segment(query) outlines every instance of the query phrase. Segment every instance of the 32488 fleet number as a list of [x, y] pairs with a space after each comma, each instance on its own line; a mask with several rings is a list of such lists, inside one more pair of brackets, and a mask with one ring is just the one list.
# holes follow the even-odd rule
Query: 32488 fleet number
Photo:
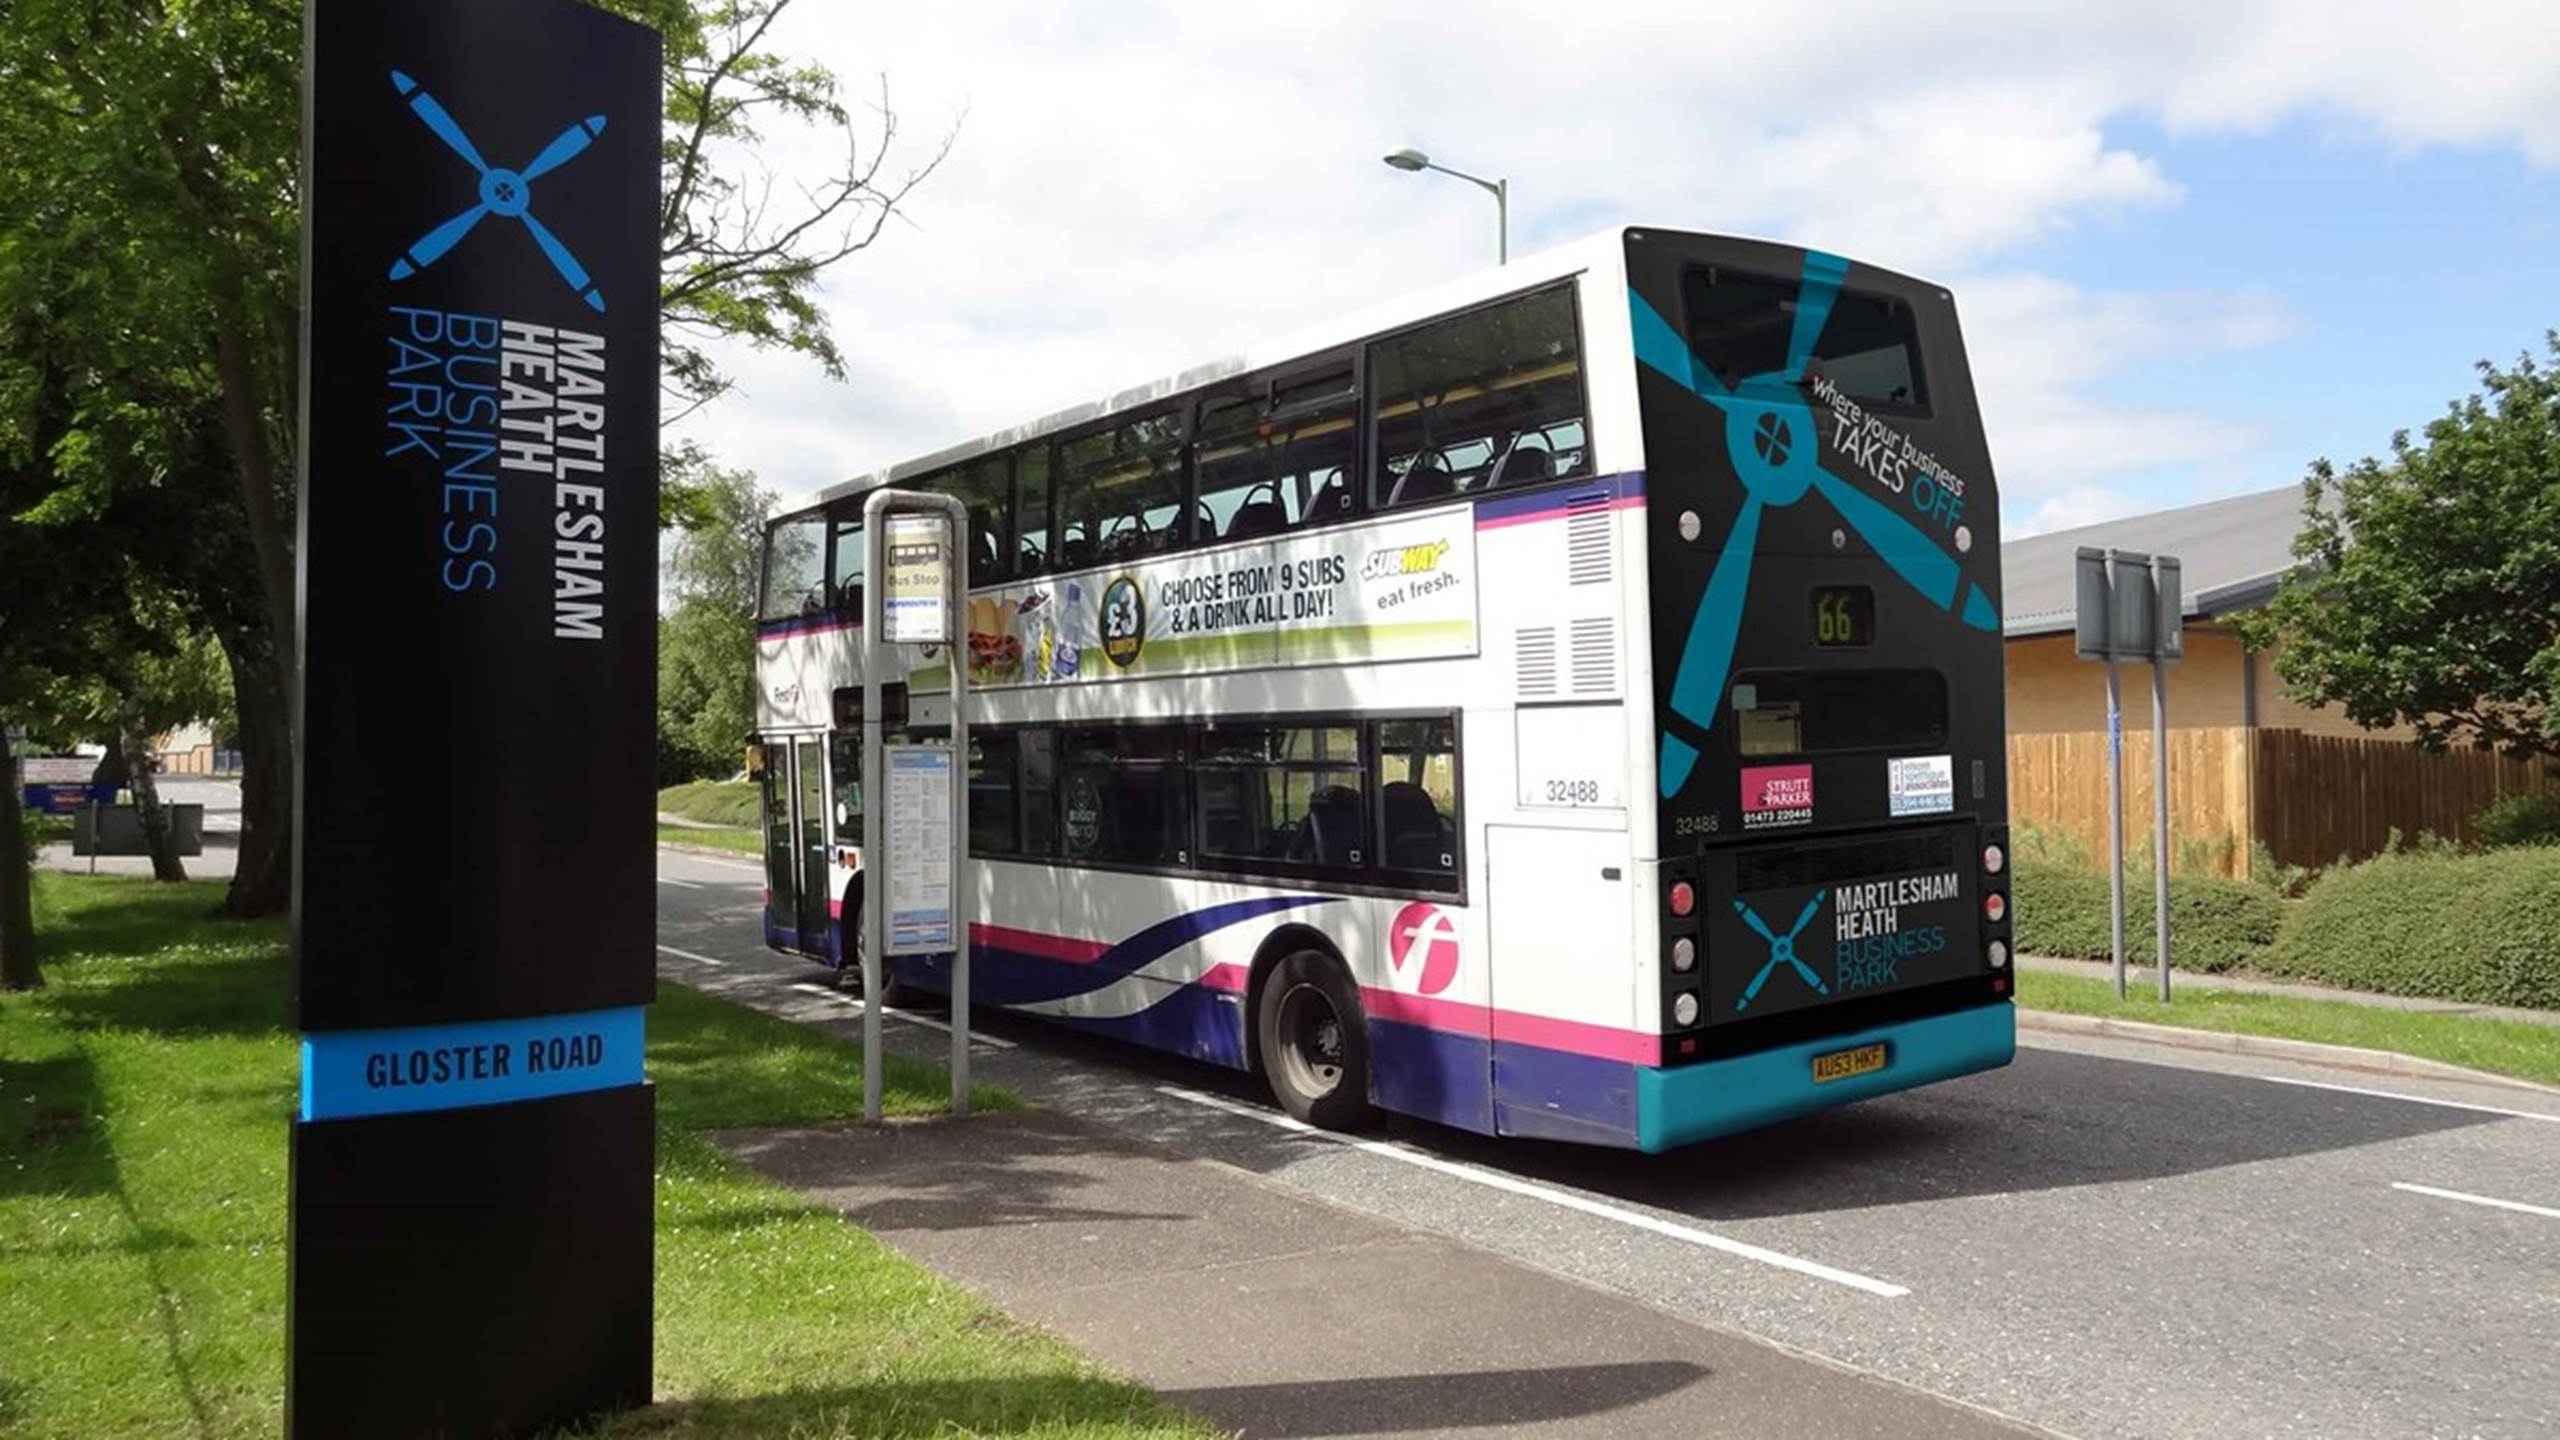
[[1545, 796], [1548, 803], [1572, 805], [1595, 805], [1600, 803], [1600, 784], [1595, 780], [1568, 780], [1552, 779], [1545, 782]]

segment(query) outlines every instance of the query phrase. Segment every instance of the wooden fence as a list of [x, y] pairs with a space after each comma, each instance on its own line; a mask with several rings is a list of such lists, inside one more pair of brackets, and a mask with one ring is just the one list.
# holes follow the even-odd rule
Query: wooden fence
[[[2278, 864], [2317, 865], [2379, 853], [2394, 830], [2411, 839], [2424, 832], [2471, 841], [2473, 814], [2499, 796], [2531, 790], [2560, 790], [2560, 765], [2547, 760], [2521, 761], [2472, 750], [2430, 755], [2403, 741], [2334, 737], [2289, 730], [2232, 728], [2172, 729], [2168, 749], [2172, 871], [2202, 870], [2236, 877], [2245, 874], [2254, 842], [2262, 842]], [[2029, 822], [2102, 864], [2107, 848], [2107, 765], [2103, 732], [2016, 734], [2008, 739], [2012, 821]], [[2124, 738], [2127, 853], [2147, 857], [2152, 830], [2152, 735], [2130, 728]]]

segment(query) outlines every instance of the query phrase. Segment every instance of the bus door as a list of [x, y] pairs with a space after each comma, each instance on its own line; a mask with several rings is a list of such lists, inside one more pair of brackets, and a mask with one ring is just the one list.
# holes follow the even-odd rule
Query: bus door
[[799, 834], [798, 850], [801, 872], [796, 890], [796, 922], [802, 949], [824, 952], [829, 944], [830, 926], [829, 814], [820, 737], [800, 737], [793, 742], [794, 808]]
[[1634, 1074], [1626, 1056], [1605, 1054], [1604, 1038], [1624, 1034], [1633, 1021], [1630, 962], [1634, 949], [1627, 836], [1623, 831], [1492, 825], [1486, 827], [1490, 952], [1492, 1090], [1497, 1134], [1625, 1144], [1635, 1129]]
[[769, 930], [788, 931], [796, 925], [799, 869], [797, 858], [797, 831], [792, 812], [793, 792], [791, 742], [784, 738], [762, 746], [762, 761], [758, 768], [764, 815], [764, 841]]

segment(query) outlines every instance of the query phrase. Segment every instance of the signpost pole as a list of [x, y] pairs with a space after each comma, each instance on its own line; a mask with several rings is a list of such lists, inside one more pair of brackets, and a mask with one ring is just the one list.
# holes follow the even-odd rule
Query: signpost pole
[[885, 845], [887, 796], [883, 750], [882, 667], [894, 649], [882, 639], [887, 565], [886, 520], [898, 497], [884, 488], [867, 497], [864, 507], [865, 579], [860, 653], [862, 672], [861, 758], [863, 820], [861, 958], [864, 1117], [875, 1124], [882, 1118], [883, 1079], [881, 997], [883, 993], [889, 895]]
[[967, 863], [970, 853], [969, 832], [968, 635], [965, 619], [969, 589], [970, 546], [964, 542], [967, 534], [967, 506], [956, 497], [936, 495], [949, 526], [950, 586], [945, 613], [952, 618], [951, 642], [944, 647], [950, 659], [950, 730], [953, 749], [952, 780], [952, 967], [949, 975], [951, 1110], [955, 1117], [969, 1114], [971, 1009], [970, 968], [974, 882]]
[[2154, 775], [2155, 927], [2159, 1001], [2168, 1003], [2171, 993], [2170, 853], [2167, 742], [2166, 665], [2182, 657], [2183, 640], [2182, 563], [2175, 557], [2154, 555], [2149, 563], [2153, 594], [2157, 610], [2151, 654], [2155, 771]]
[[2122, 726], [2118, 662], [2112, 652], [2105, 660], [2108, 765], [2111, 952], [2115, 994], [2121, 1000], [2126, 993], [2126, 975]]

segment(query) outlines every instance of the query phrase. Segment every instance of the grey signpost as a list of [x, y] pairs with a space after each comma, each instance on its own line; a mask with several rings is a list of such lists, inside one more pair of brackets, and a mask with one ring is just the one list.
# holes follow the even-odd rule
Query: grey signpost
[[2155, 935], [2161, 999], [2169, 996], [2167, 729], [2165, 665], [2182, 657], [2182, 635], [2179, 560], [2082, 546], [2076, 553], [2076, 653], [2105, 663], [2109, 793], [2109, 854], [2113, 980], [2118, 998], [2126, 994], [2122, 719], [2118, 660], [2148, 660], [2153, 669]]
[[[952, 1112], [968, 1113], [970, 1022], [969, 970], [972, 888], [964, 864], [968, 851], [966, 787], [968, 746], [965, 605], [969, 586], [967, 549], [956, 540], [966, 532], [967, 508], [957, 497], [883, 488], [868, 496], [864, 508], [866, 575], [861, 653], [862, 681], [863, 892], [860, 960], [863, 991], [862, 1036], [866, 1119], [877, 1122], [883, 1113], [882, 1000], [891, 933], [893, 846], [916, 846], [923, 837], [892, 833], [882, 704], [884, 672], [894, 655], [903, 680], [905, 645], [937, 645], [949, 660], [950, 822], [946, 830], [949, 906]], [[891, 541], [891, 517], [929, 518], [922, 545]]]

